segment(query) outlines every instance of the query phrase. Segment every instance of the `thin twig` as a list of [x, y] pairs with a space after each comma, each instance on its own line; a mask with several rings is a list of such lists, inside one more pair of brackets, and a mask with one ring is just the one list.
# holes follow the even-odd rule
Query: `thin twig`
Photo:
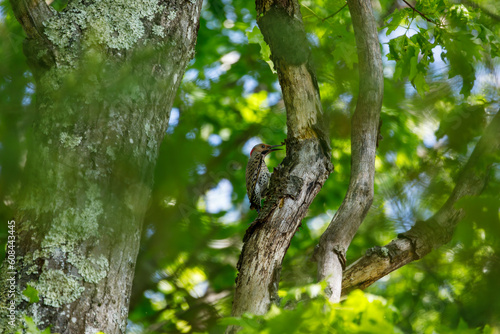
[[405, 4], [411, 8], [414, 12], [416, 12], [427, 21], [431, 23], [436, 24], [433, 20], [429, 19], [426, 15], [421, 12], [414, 7], [405, 0], [402, 0]]
[[311, 9], [307, 6], [301, 3], [300, 5], [302, 6], [311, 12], [313, 16], [317, 17], [316, 18], [321, 20], [321, 18]]
[[307, 10], [311, 12], [311, 14], [323, 22], [328, 19], [331, 18], [337, 14], [348, 5], [347, 4], [346, 2], [341, 8], [334, 13], [322, 19], [322, 18], [317, 15], [314, 11], [307, 6], [303, 4], [299, 4], [302, 6], [307, 9]]
[[322, 22], [323, 22], [328, 19], [334, 16], [344, 9], [347, 5], [347, 3], [345, 3], [341, 8], [334, 13], [330, 15], [323, 19], [322, 18]]

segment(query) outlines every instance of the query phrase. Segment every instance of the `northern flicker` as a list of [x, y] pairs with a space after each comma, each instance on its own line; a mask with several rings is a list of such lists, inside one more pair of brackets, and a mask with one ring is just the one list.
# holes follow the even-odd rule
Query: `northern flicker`
[[274, 151], [281, 150], [276, 148], [283, 145], [268, 145], [260, 143], [262, 144], [255, 145], [250, 153], [250, 158], [246, 168], [246, 183], [247, 193], [251, 204], [250, 209], [255, 209], [260, 213], [261, 204], [261, 200], [266, 189], [267, 189], [271, 175], [265, 162], [266, 155]]

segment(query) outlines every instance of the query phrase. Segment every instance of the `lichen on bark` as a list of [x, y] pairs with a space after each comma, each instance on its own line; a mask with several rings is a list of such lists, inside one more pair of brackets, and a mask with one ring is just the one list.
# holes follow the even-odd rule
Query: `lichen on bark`
[[[42, 330], [51, 324], [53, 333], [77, 333], [98, 330], [109, 333], [125, 333], [128, 301], [140, 239], [142, 221], [150, 195], [156, 156], [168, 124], [169, 113], [181, 78], [194, 49], [202, 1], [185, 2], [179, 0], [165, 3], [154, 0], [127, 1], [123, 0], [73, 1], [61, 13], [49, 9], [43, 1], [33, 0], [34, 7], [24, 0], [12, 4], [16, 15], [28, 34], [25, 51], [36, 81], [37, 111], [21, 188], [14, 196], [17, 209], [18, 233], [16, 275], [18, 297], [29, 286], [37, 291], [39, 300], [16, 298], [16, 316], [20, 328], [26, 315]], [[6, 299], [1, 296], [0, 319], [6, 319], [5, 305]], [[8, 328], [1, 322], [0, 333]]]

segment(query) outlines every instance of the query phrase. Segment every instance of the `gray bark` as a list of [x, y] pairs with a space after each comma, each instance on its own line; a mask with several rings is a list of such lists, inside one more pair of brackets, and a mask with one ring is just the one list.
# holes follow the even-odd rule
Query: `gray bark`
[[[287, 113], [287, 121], [286, 158], [273, 172], [267, 197], [262, 210], [245, 235], [244, 244], [237, 268], [238, 274], [232, 312], [232, 316], [239, 316], [246, 312], [257, 314], [265, 314], [272, 302], [276, 300], [282, 261], [292, 238], [306, 213], [307, 209], [327, 178], [333, 168], [330, 161], [329, 139], [323, 127], [323, 113], [315, 76], [308, 62], [309, 53], [298, 2], [268, 1], [257, 1], [257, 20], [266, 42], [270, 45], [273, 61], [278, 74]], [[228, 332], [237, 331], [233, 326]]]
[[[37, 115], [21, 188], [16, 197], [17, 214], [16, 269], [16, 326], [21, 329], [23, 316], [31, 317], [40, 330], [50, 326], [53, 333], [125, 333], [130, 292], [141, 233], [141, 226], [151, 191], [153, 172], [160, 144], [164, 137], [173, 101], [188, 62], [193, 57], [202, 1], [163, 1], [149, 0], [125, 3], [110, 0], [98, 2], [74, 1], [61, 13], [51, 12], [44, 1], [34, 0], [12, 1], [15, 15], [27, 33], [25, 51], [36, 79]], [[21, 295], [28, 285], [36, 289], [40, 298], [38, 302], [29, 301]], [[16, 331], [6, 321], [6, 311], [2, 306], [0, 316], [0, 332]], [[4, 265], [1, 276], [8, 275]], [[8, 302], [2, 294], [2, 305]]]
[[486, 186], [491, 164], [498, 161], [498, 155], [500, 151], [500, 113], [497, 114], [490, 123], [458, 177], [455, 188], [446, 202], [435, 215], [426, 221], [419, 221], [408, 231], [399, 235], [397, 239], [382, 247], [375, 247], [367, 251], [365, 255], [349, 266], [344, 273], [342, 285], [342, 296], [355, 289], [364, 289], [389, 273], [411, 262], [422, 258], [433, 250], [438, 248], [450, 241], [457, 224], [464, 216], [464, 210], [455, 208], [455, 203], [465, 196], [478, 196]]
[[323, 280], [327, 282], [326, 292], [332, 302], [339, 302], [341, 293], [342, 270], [345, 265], [345, 253], [351, 241], [371, 206], [374, 194], [374, 187], [375, 157], [378, 134], [379, 117], [382, 103], [383, 91], [383, 71], [376, 24], [372, 13], [371, 2], [366, 0], [349, 0], [348, 4], [352, 19], [358, 52], [360, 85], [359, 90], [359, 95], [355, 112], [352, 118], [351, 151], [351, 176], [349, 186], [344, 200], [321, 238], [315, 253], [315, 258], [318, 262], [318, 280]]

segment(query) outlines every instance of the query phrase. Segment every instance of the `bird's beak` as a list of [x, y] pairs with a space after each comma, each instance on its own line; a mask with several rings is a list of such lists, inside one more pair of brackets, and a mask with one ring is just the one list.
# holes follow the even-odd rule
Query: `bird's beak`
[[267, 153], [269, 153], [275, 151], [282, 150], [281, 148], [277, 148], [275, 147], [280, 147], [284, 145], [271, 145], [273, 146], [269, 146], [269, 149]]

